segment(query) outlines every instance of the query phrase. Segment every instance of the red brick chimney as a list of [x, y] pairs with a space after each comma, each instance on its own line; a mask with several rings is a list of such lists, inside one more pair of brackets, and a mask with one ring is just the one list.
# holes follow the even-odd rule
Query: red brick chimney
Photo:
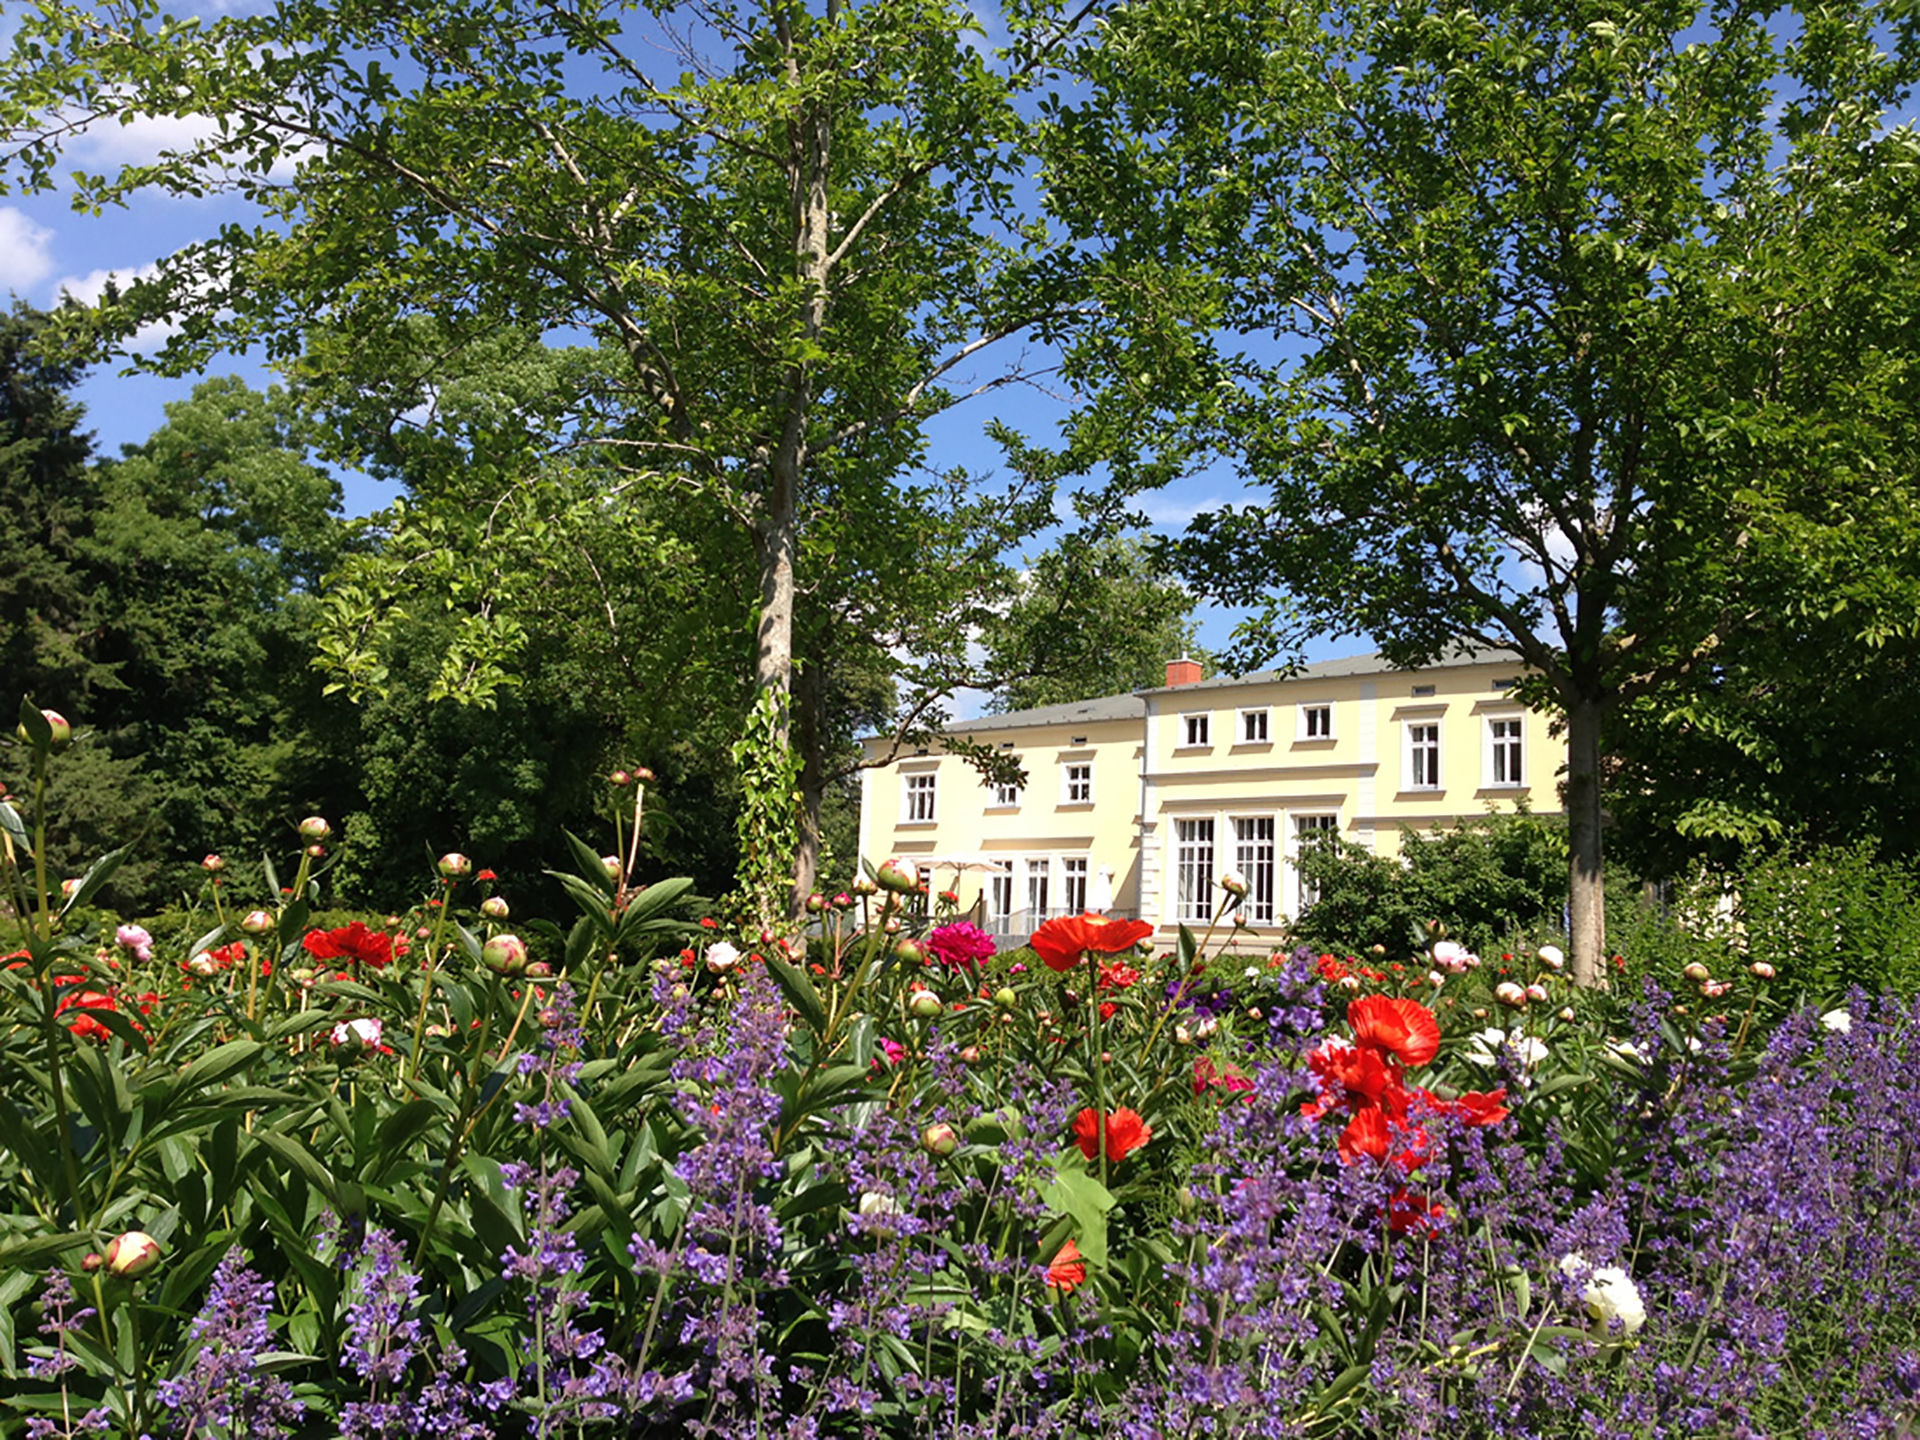
[[1203, 669], [1198, 661], [1184, 657], [1167, 662], [1166, 673], [1166, 686], [1177, 687], [1198, 684], [1203, 678]]

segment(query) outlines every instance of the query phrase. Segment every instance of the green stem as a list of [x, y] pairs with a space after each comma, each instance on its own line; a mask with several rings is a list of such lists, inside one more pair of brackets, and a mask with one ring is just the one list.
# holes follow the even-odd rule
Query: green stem
[[1104, 1188], [1108, 1182], [1108, 1149], [1107, 1140], [1108, 1110], [1099, 998], [1099, 956], [1090, 950], [1085, 953], [1089, 974], [1088, 1006], [1095, 1090], [1096, 1133], [1100, 1182]]
[[422, 982], [422, 991], [411, 1042], [411, 1048], [406, 1079], [411, 1080], [417, 1076], [423, 1047], [424, 1033], [444, 930], [451, 905], [453, 882], [448, 880], [443, 883], [443, 893], [432, 933], [428, 941], [427, 961]]

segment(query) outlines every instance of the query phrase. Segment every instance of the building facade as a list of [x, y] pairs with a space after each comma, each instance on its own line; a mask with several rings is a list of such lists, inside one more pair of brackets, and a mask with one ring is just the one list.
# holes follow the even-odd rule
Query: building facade
[[[1219, 902], [1218, 877], [1232, 869], [1248, 882], [1244, 914], [1256, 931], [1276, 929], [1310, 902], [1296, 863], [1302, 842], [1327, 831], [1376, 854], [1397, 854], [1404, 834], [1523, 806], [1555, 814], [1566, 747], [1513, 694], [1520, 667], [1511, 659], [1478, 652], [1414, 671], [1390, 669], [1378, 655], [1316, 663], [1294, 673], [1206, 679], [1191, 659], [1169, 663], [1166, 686], [1132, 694], [985, 717], [952, 728], [952, 734], [1011, 753], [1026, 770], [1024, 786], [986, 785], [967, 760], [932, 747], [862, 771], [860, 847], [864, 859], [911, 858], [999, 934], [1021, 934], [1048, 916], [1091, 909], [1153, 920], [1162, 932], [1209, 920]], [[886, 742], [869, 741], [869, 760], [881, 758]]]

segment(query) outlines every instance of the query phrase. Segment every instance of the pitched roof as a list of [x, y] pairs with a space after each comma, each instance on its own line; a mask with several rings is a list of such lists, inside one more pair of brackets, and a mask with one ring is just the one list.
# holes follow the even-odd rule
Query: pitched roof
[[[1290, 671], [1271, 669], [1235, 676], [1215, 676], [1189, 685], [1154, 687], [1130, 694], [1110, 696], [991, 715], [950, 725], [945, 733], [962, 735], [982, 731], [1086, 722], [1144, 719], [1147, 696], [1231, 689], [1281, 681], [1335, 679], [1378, 674], [1413, 672], [1390, 665], [1378, 651], [1361, 655], [1314, 662]], [[1418, 670], [1425, 671], [1489, 663], [1522, 663], [1511, 652], [1483, 647], [1463, 647]]]

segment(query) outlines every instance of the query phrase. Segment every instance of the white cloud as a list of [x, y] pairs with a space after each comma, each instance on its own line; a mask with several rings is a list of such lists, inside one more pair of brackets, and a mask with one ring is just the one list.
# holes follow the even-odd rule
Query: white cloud
[[1215, 496], [1194, 500], [1166, 496], [1145, 506], [1142, 511], [1152, 525], [1183, 528], [1198, 515], [1222, 510], [1231, 503], [1225, 497]]
[[51, 249], [54, 232], [36, 223], [23, 212], [13, 207], [0, 207], [0, 288], [24, 294], [52, 273], [55, 264]]
[[76, 150], [83, 161], [103, 169], [116, 166], [154, 163], [163, 152], [189, 150], [218, 134], [218, 123], [210, 116], [160, 116], [133, 114], [124, 123], [102, 122], [91, 125]]
[[[123, 290], [137, 279], [152, 278], [157, 272], [157, 267], [149, 265], [129, 270], [98, 268], [82, 276], [70, 276], [62, 279], [55, 288], [57, 293], [89, 306], [98, 304], [110, 281]], [[142, 326], [126, 344], [126, 348], [135, 353], [149, 353], [159, 349], [179, 328], [175, 323], [155, 321]]]

